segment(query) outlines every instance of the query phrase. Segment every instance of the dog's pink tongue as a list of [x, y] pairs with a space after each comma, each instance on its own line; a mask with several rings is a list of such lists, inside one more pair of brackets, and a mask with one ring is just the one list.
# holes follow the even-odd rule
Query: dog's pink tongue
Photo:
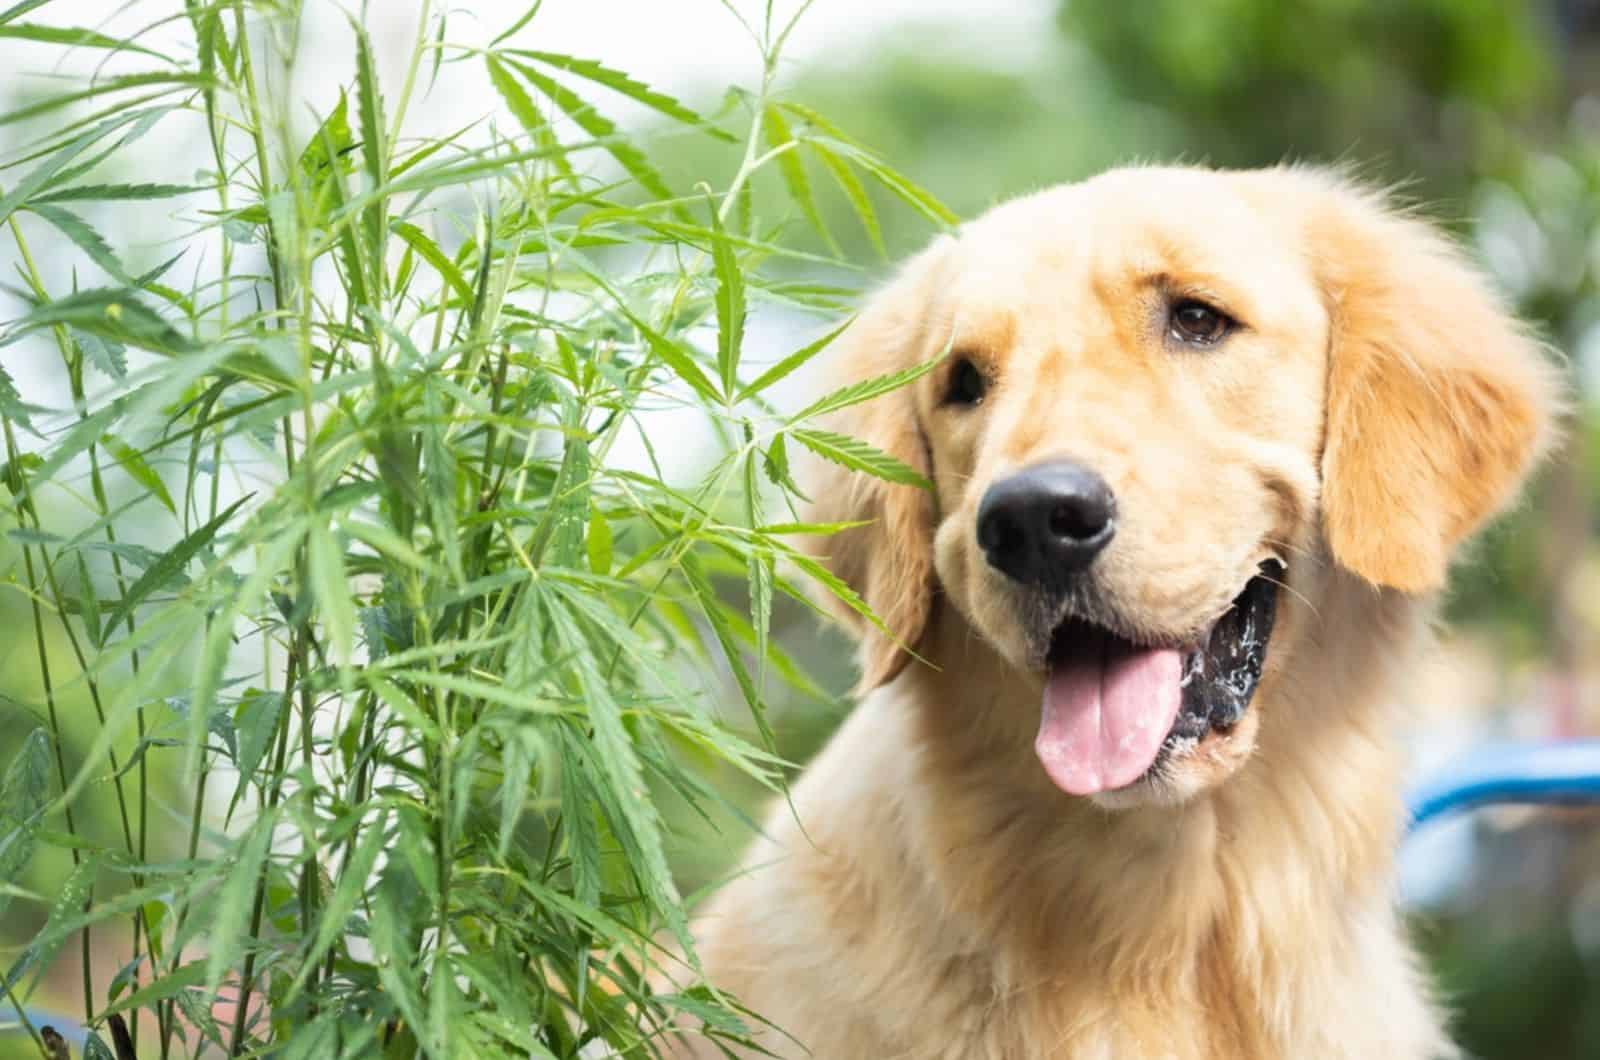
[[1041, 724], [1034, 744], [1037, 756], [1055, 785], [1071, 795], [1086, 795], [1117, 789], [1133, 783], [1151, 767], [1181, 705], [1181, 653], [1174, 650], [1142, 650], [1109, 654], [1102, 649], [1083, 658], [1052, 665], [1043, 696]]

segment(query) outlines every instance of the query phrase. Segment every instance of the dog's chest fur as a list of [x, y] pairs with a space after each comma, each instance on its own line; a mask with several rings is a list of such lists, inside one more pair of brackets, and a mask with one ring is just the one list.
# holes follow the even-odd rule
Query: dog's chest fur
[[[1347, 704], [1339, 724], [1314, 735], [1317, 768], [1298, 769], [1295, 747], [1264, 734], [1261, 754], [1275, 756], [1275, 769], [1246, 769], [1216, 799], [1159, 813], [1110, 813], [1051, 792], [959, 708], [946, 714], [923, 694], [944, 684], [888, 688], [860, 708], [794, 789], [800, 825], [786, 805], [775, 812], [745, 864], [761, 867], [729, 885], [699, 922], [704, 960], [714, 981], [803, 1042], [809, 1053], [773, 1033], [761, 1040], [774, 1054], [849, 1060], [960, 1058], [1097, 1060], [1385, 1057], [1412, 1060], [1452, 1055], [1392, 911], [1387, 880], [1396, 819], [1388, 741], [1374, 738]], [[1329, 704], [1284, 703], [1273, 706], [1285, 713]], [[1371, 796], [1352, 805], [1348, 793], [1365, 789]]]

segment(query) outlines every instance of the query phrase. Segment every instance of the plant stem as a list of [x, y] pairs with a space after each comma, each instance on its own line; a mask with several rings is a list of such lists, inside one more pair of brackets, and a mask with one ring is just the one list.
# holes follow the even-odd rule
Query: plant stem
[[[65, 735], [60, 724], [44, 634], [44, 625], [39, 600], [39, 593], [31, 546], [24, 542], [22, 550], [28, 583], [35, 642], [51, 732], [59, 781], [64, 793], [69, 785], [64, 755]], [[24, 511], [32, 511], [35, 530], [39, 524], [31, 490], [25, 472], [18, 464], [19, 451], [10, 416], [0, 417], [9, 465], [17, 470], [17, 479], [22, 491], [17, 499], [18, 521], [22, 526]], [[86, 1021], [92, 1022], [94, 1010], [91, 935], [87, 924], [81, 934], [82, 975]], [[70, 802], [62, 807], [69, 835], [78, 836]], [[81, 865], [81, 857], [75, 844], [70, 853], [75, 870]], [[92, 880], [83, 908], [86, 913], [92, 906]]]
[[[280, 714], [273, 768], [273, 782], [264, 799], [264, 814], [271, 816], [278, 807], [283, 789], [289, 739], [289, 730], [293, 715], [286, 702]], [[231, 1031], [229, 1057], [238, 1057], [244, 1045], [245, 1024], [254, 983], [256, 950], [252, 949], [246, 954], [241, 975], [240, 990]], [[250, 920], [249, 938], [259, 937], [264, 911], [269, 865], [270, 858], [263, 863], [254, 896]], [[294, 686], [298, 663], [303, 656], [297, 633], [292, 640], [286, 675], [286, 690]]]
[[[127, 851], [142, 865], [146, 860], [146, 831], [148, 800], [148, 755], [139, 755], [138, 844], [133, 841], [121, 772], [114, 749], [108, 755]], [[67, 617], [52, 565], [44, 565], [55, 599], [58, 613], [88, 687], [99, 722], [104, 728], [105, 718], [98, 681], [87, 676], [90, 667]], [[67, 368], [72, 399], [79, 410], [80, 423], [86, 418], [81, 349], [75, 352], [66, 328], [58, 325], [52, 329], [61, 356]], [[92, 441], [88, 447], [92, 493], [95, 499], [97, 513], [105, 523], [106, 542], [114, 546], [117, 542], [114, 525], [107, 517], [110, 507], [99, 460], [98, 444]], [[24, 265], [26, 279], [36, 296], [48, 300], [43, 280], [14, 214], [10, 219], [10, 227]], [[134, 912], [132, 931], [132, 960], [137, 963], [141, 952], [141, 937], [146, 928], [143, 909]], [[127, 588], [120, 555], [112, 548], [111, 563], [120, 598]], [[143, 747], [146, 736], [145, 706], [139, 703], [135, 711], [137, 746]], [[130, 666], [137, 677], [141, 659], [137, 651], [130, 652]], [[131, 1012], [131, 1029], [137, 1034], [138, 1011]], [[130, 612], [125, 623], [130, 634], [134, 631], [134, 617]], [[133, 878], [136, 887], [143, 886], [144, 874], [136, 873]], [[137, 967], [133, 975], [136, 985], [141, 980]]]

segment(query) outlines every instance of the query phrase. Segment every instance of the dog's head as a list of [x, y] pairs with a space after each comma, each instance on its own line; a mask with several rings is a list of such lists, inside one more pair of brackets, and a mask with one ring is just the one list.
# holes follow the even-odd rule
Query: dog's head
[[1508, 501], [1547, 438], [1556, 391], [1547, 361], [1452, 246], [1427, 227], [1328, 173], [1298, 169], [1239, 172], [1149, 168], [1117, 171], [1004, 204], [916, 256], [846, 332], [836, 361], [851, 380], [941, 360], [912, 386], [847, 411], [838, 426], [921, 471], [934, 489], [889, 484], [830, 468], [814, 486], [818, 521], [867, 521], [821, 544], [832, 568], [867, 600], [893, 636], [861, 624], [863, 686], [886, 683], [907, 665], [935, 607], [950, 606], [1013, 670], [1034, 682], [1042, 701], [1035, 750], [1044, 769], [1062, 790], [1120, 802], [1186, 795], [1226, 777], [1249, 755], [1257, 727], [1249, 702], [1273, 643], [1275, 609], [1302, 567], [1324, 567], [1382, 590], [1425, 595], [1441, 587], [1455, 547]]

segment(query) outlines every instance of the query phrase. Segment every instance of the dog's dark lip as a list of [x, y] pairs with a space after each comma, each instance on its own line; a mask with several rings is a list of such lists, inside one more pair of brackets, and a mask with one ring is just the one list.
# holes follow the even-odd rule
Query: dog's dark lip
[[1284, 565], [1273, 558], [1263, 562], [1228, 608], [1199, 633], [1184, 635], [1131, 635], [1112, 625], [1069, 614], [1053, 629], [1046, 661], [1050, 666], [1072, 656], [1075, 645], [1087, 643], [1110, 644], [1110, 651], [1130, 653], [1156, 649], [1175, 649], [1183, 652], [1182, 705], [1151, 769], [1157, 771], [1175, 754], [1216, 732], [1227, 733], [1239, 722], [1249, 704], [1262, 673], [1275, 618], [1277, 592], [1283, 581]]

